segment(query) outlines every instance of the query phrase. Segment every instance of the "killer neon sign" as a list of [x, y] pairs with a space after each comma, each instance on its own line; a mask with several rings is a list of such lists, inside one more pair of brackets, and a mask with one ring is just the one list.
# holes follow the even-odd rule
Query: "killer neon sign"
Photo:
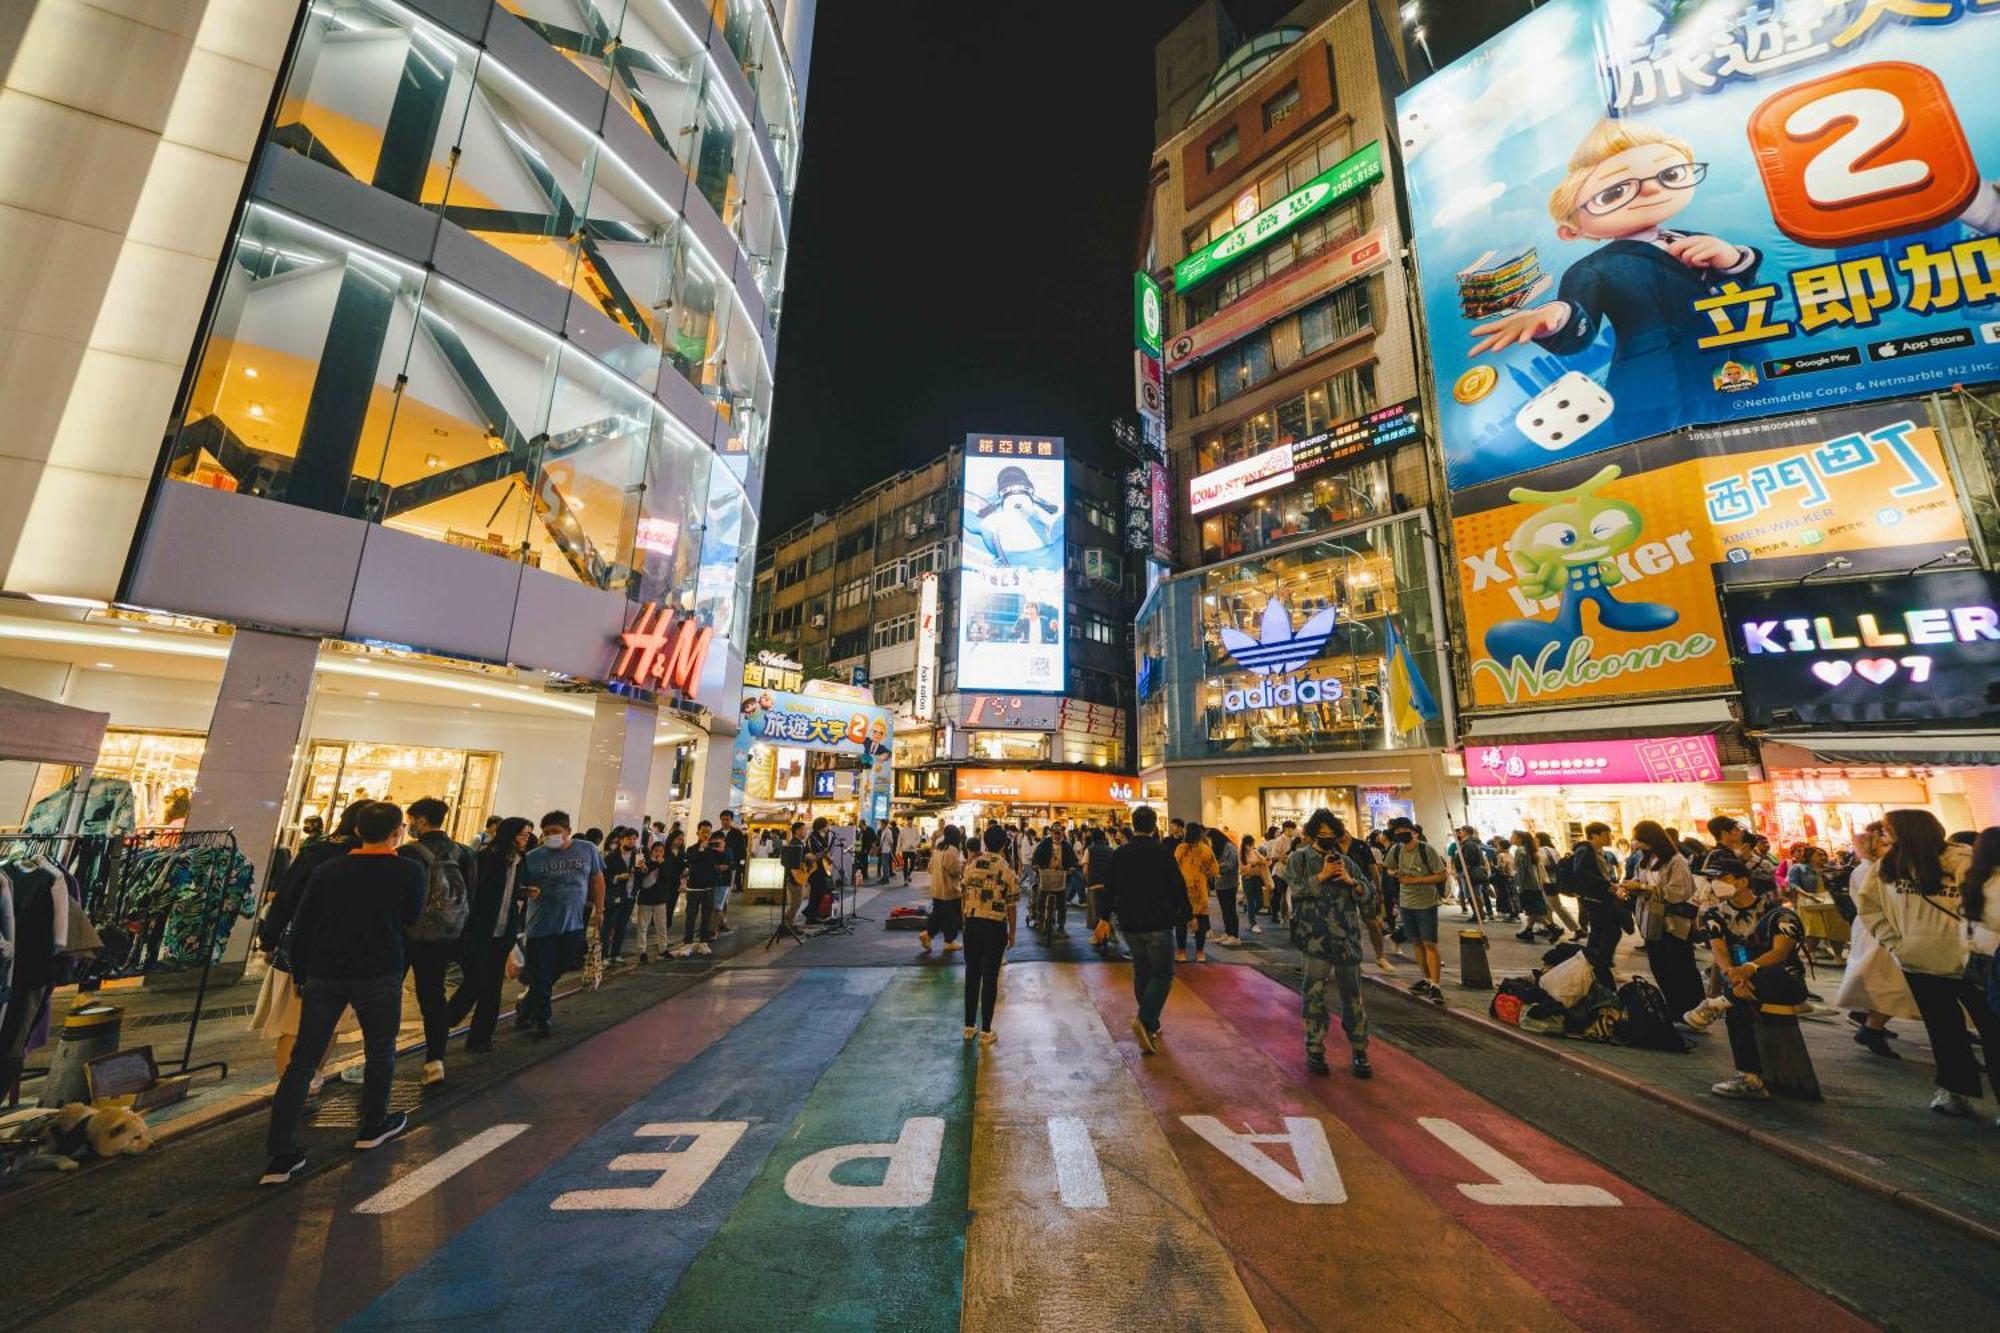
[[[1992, 606], [1974, 605], [1913, 609], [1885, 616], [1868, 613], [1854, 614], [1850, 628], [1830, 615], [1746, 621], [1740, 625], [1745, 652], [1752, 655], [1831, 653], [2000, 641], [2000, 610]], [[1931, 681], [1933, 656], [1923, 653], [1861, 657], [1852, 661], [1834, 656], [1812, 662], [1809, 669], [1822, 684], [1835, 688], [1853, 677], [1879, 687], [1903, 671], [1914, 685]]]
[[646, 690], [673, 690], [693, 695], [701, 677], [713, 636], [713, 628], [699, 623], [690, 615], [678, 615], [669, 607], [649, 602], [640, 607], [628, 628], [619, 635], [620, 649], [609, 679]]

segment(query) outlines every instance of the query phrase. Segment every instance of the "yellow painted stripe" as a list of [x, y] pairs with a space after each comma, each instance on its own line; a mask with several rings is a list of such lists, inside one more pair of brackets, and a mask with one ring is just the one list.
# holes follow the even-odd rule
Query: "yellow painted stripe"
[[[974, 1113], [962, 1332], [1175, 1327], [1226, 1333], [1265, 1327], [1148, 1105], [1129, 1075], [1073, 967], [1021, 962], [1003, 968], [996, 1023], [998, 1045], [981, 1050]], [[1090, 1206], [1096, 1179], [1107, 1207]], [[1077, 1142], [1087, 1126], [1089, 1150]], [[1050, 1120], [1059, 1122], [1051, 1145]]]

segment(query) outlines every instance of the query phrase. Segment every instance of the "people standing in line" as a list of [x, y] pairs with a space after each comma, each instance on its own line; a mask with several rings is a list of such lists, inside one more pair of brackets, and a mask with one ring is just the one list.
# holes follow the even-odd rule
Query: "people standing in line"
[[724, 834], [719, 830], [712, 830], [704, 844], [690, 852], [687, 862], [682, 945], [672, 952], [677, 957], [712, 954], [711, 943], [714, 937], [714, 904], [719, 887], [729, 874], [729, 858]]
[[1727, 851], [1708, 857], [1703, 873], [1715, 883], [1720, 900], [1702, 912], [1701, 931], [1727, 987], [1722, 999], [1706, 1001], [1685, 1016], [1684, 1022], [1698, 1030], [1708, 1027], [1719, 1009], [1724, 1009], [1735, 1076], [1710, 1088], [1716, 1096], [1739, 1100], [1768, 1100], [1754, 1028], [1761, 1005], [1797, 1005], [1807, 998], [1799, 949], [1805, 932], [1796, 913], [1767, 894], [1758, 892], [1750, 869]]
[[654, 951], [664, 958], [670, 947], [669, 942], [685, 864], [685, 838], [677, 830], [663, 839], [654, 841], [646, 851], [646, 862], [638, 880], [635, 937], [641, 963], [650, 963]]
[[1104, 829], [1093, 827], [1083, 860], [1086, 889], [1087, 926], [1092, 935], [1093, 947], [1101, 956], [1110, 956], [1115, 948], [1109, 938], [1098, 938], [1098, 927], [1104, 916], [1102, 897], [1116, 849]]
[[984, 850], [970, 859], [963, 871], [961, 904], [964, 916], [966, 966], [963, 1039], [990, 1046], [998, 1040], [991, 1027], [998, 1000], [999, 975], [1007, 950], [1014, 946], [1020, 883], [1006, 856], [1005, 835], [989, 828], [984, 839]]
[[572, 837], [570, 815], [560, 810], [547, 812], [541, 819], [542, 843], [526, 855], [520, 878], [528, 898], [525, 929], [523, 978], [529, 988], [516, 1007], [516, 1026], [529, 1028], [537, 1038], [551, 1035], [553, 991], [562, 974], [582, 967], [587, 956], [587, 931], [602, 920], [606, 890], [603, 860], [596, 844]]
[[1248, 932], [1262, 934], [1261, 927], [1257, 924], [1259, 912], [1263, 910], [1270, 873], [1269, 863], [1253, 835], [1244, 835], [1239, 844], [1239, 867], [1245, 907], [1245, 921]]
[[502, 819], [485, 847], [475, 855], [472, 896], [460, 952], [461, 981], [447, 1008], [448, 1028], [472, 1016], [464, 1050], [470, 1054], [490, 1053], [500, 1010], [506, 962], [525, 919], [526, 896], [519, 882], [522, 862], [533, 842], [533, 827], [524, 817]]
[[1218, 868], [1215, 883], [1215, 898], [1220, 910], [1223, 929], [1216, 942], [1233, 946], [1241, 943], [1237, 910], [1241, 862], [1234, 840], [1222, 830], [1211, 828], [1208, 832], [1209, 847], [1215, 856]]
[[729, 921], [728, 906], [732, 892], [741, 888], [745, 881], [749, 856], [749, 843], [746, 831], [735, 822], [733, 810], [725, 809], [718, 813], [719, 824], [717, 830], [723, 838], [729, 862], [728, 872], [716, 891], [715, 913], [717, 934], [728, 933], [732, 928]]
[[1584, 932], [1568, 904], [1564, 901], [1562, 883], [1562, 863], [1564, 858], [1555, 846], [1551, 834], [1538, 831], [1535, 835], [1537, 856], [1542, 870], [1541, 880], [1554, 918], [1572, 935], [1581, 941]]
[[1559, 872], [1563, 889], [1578, 898], [1587, 934], [1582, 948], [1589, 954], [1600, 979], [1609, 983], [1616, 949], [1624, 931], [1623, 915], [1604, 854], [1611, 844], [1611, 828], [1600, 821], [1593, 821], [1584, 826], [1585, 839], [1577, 844]]
[[1371, 1029], [1359, 986], [1364, 917], [1375, 892], [1364, 871], [1340, 849], [1347, 836], [1342, 822], [1324, 807], [1308, 817], [1304, 835], [1286, 866], [1292, 897], [1291, 933], [1303, 956], [1304, 1035], [1308, 1070], [1321, 1075], [1329, 1072], [1324, 1049], [1329, 1022], [1326, 987], [1332, 982], [1340, 1001], [1342, 1026], [1352, 1049], [1351, 1070], [1357, 1078], [1373, 1077], [1367, 1051]]
[[413, 976], [425, 1037], [424, 1085], [440, 1084], [445, 1078], [444, 1057], [452, 1024], [446, 990], [446, 972], [460, 957], [476, 872], [473, 853], [452, 839], [443, 827], [449, 816], [449, 806], [439, 798], [425, 797], [411, 803], [406, 812], [411, 839], [400, 848], [400, 854], [423, 866], [428, 884], [424, 913], [406, 930], [406, 959]]
[[[1857, 1023], [1855, 1041], [1875, 1055], [1890, 1059], [1901, 1059], [1890, 1043], [1895, 1034], [1888, 1026], [1892, 1018], [1917, 1019], [1920, 1015], [1905, 975], [1892, 954], [1884, 948], [1857, 911], [1850, 925], [1849, 953], [1834, 1003]], [[1855, 862], [1849, 872], [1846, 886], [1850, 900], [1857, 900], [1876, 873], [1881, 856], [1887, 849], [1886, 826], [1880, 821], [1872, 821], [1856, 837], [1853, 844]]]
[[1194, 927], [1194, 962], [1204, 962], [1206, 940], [1210, 928], [1209, 905], [1212, 891], [1219, 869], [1202, 825], [1189, 820], [1184, 826], [1183, 840], [1174, 850], [1175, 861], [1181, 873], [1188, 901], [1188, 913], [1175, 928], [1175, 962], [1188, 962], [1189, 923]]
[[619, 826], [613, 830], [604, 854], [606, 878], [606, 908], [600, 934], [602, 957], [606, 963], [622, 962], [625, 936], [637, 902], [638, 880], [642, 867], [637, 830]]
[[[964, 835], [956, 825], [943, 829], [939, 846], [931, 859], [930, 915], [919, 937], [922, 952], [929, 954], [934, 939], [942, 938], [944, 954], [956, 953], [961, 947], [958, 941], [962, 923], [962, 899], [965, 859], [963, 853]], [[988, 837], [992, 836], [995, 827], [989, 824]]]
[[1704, 985], [1695, 959], [1694, 938], [1697, 921], [1696, 888], [1690, 864], [1660, 823], [1643, 819], [1632, 828], [1632, 843], [1639, 853], [1636, 873], [1620, 887], [1638, 900], [1638, 934], [1648, 943], [1647, 958], [1652, 975], [1673, 1014], [1686, 1014], [1704, 999]]
[[1973, 859], [1970, 847], [1947, 840], [1941, 823], [1926, 809], [1896, 809], [1884, 815], [1886, 849], [1856, 899], [1857, 915], [1901, 966], [1933, 1048], [1936, 1086], [1930, 1109], [1949, 1116], [1972, 1116], [1972, 1100], [1981, 1097], [1980, 1072], [1968, 1033], [1968, 1023], [1978, 1032], [1989, 1062], [1988, 1075], [2000, 1095], [2000, 1019], [1965, 975], [1976, 921], [1967, 919], [1963, 898]]
[[[304, 977], [291, 955], [287, 934], [313, 875], [321, 866], [361, 846], [355, 829], [358, 816], [372, 802], [361, 798], [350, 803], [338, 818], [332, 835], [303, 844], [290, 864], [278, 893], [274, 896], [258, 927], [257, 940], [267, 959], [267, 969], [250, 1022], [252, 1029], [275, 1041], [275, 1068], [281, 1078], [290, 1063], [295, 1049], [301, 1016]], [[316, 1092], [320, 1079], [315, 1068], [311, 1088]]]
[[266, 1142], [267, 1165], [259, 1184], [285, 1184], [306, 1165], [299, 1130], [310, 1085], [342, 1014], [351, 1007], [362, 1029], [365, 1064], [360, 1124], [353, 1143], [366, 1150], [394, 1138], [408, 1127], [407, 1115], [389, 1109], [401, 1012], [402, 981], [405, 969], [404, 929], [423, 912], [426, 884], [423, 867], [395, 853], [404, 825], [403, 811], [392, 803], [368, 803], [353, 820], [359, 846], [315, 869], [292, 921], [289, 947], [296, 973], [304, 986], [297, 1042], [274, 1096]]
[[1132, 840], [1115, 851], [1100, 900], [1101, 918], [1095, 934], [1101, 943], [1116, 925], [1131, 957], [1137, 1010], [1131, 1024], [1142, 1052], [1156, 1054], [1164, 1037], [1159, 1020], [1172, 988], [1174, 957], [1171, 944], [1173, 929], [1186, 921], [1189, 908], [1185, 882], [1171, 850], [1158, 839], [1158, 814], [1151, 806], [1141, 805], [1131, 813]]
[[1411, 986], [1411, 993], [1441, 1006], [1447, 1001], [1441, 986], [1441, 959], [1438, 942], [1438, 914], [1450, 872], [1443, 858], [1424, 838], [1422, 829], [1407, 817], [1399, 816], [1391, 820], [1390, 833], [1393, 843], [1384, 866], [1398, 882], [1400, 921], [1417, 954], [1421, 975]]
[[1515, 938], [1533, 943], [1538, 931], [1546, 931], [1548, 942], [1554, 944], [1564, 933], [1552, 920], [1549, 896], [1548, 874], [1533, 836], [1524, 830], [1516, 830], [1512, 835], [1512, 861], [1514, 877], [1523, 911], [1528, 920], [1525, 928]]

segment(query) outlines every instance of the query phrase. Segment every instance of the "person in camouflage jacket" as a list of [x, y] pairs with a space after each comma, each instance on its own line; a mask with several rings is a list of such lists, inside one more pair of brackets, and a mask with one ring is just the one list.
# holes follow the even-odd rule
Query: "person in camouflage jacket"
[[1319, 1075], [1328, 1072], [1324, 1049], [1329, 1023], [1327, 987], [1331, 982], [1340, 998], [1342, 1026], [1353, 1050], [1352, 1069], [1357, 1078], [1373, 1076], [1367, 1053], [1370, 1027], [1359, 984], [1365, 937], [1364, 922], [1374, 890], [1366, 874], [1336, 848], [1343, 826], [1332, 813], [1322, 807], [1307, 820], [1305, 834], [1286, 861], [1286, 876], [1293, 904], [1292, 939], [1304, 956], [1303, 1003], [1308, 1068]]

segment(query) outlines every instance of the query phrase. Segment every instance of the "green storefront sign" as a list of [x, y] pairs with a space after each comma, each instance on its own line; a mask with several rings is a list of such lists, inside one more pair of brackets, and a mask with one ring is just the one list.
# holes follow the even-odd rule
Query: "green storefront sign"
[[1381, 178], [1383, 170], [1379, 141], [1371, 143], [1242, 224], [1176, 263], [1174, 276], [1176, 288], [1184, 292], [1363, 187]]
[[1134, 325], [1135, 346], [1159, 360], [1163, 354], [1164, 319], [1161, 292], [1157, 284], [1146, 272], [1134, 272]]

